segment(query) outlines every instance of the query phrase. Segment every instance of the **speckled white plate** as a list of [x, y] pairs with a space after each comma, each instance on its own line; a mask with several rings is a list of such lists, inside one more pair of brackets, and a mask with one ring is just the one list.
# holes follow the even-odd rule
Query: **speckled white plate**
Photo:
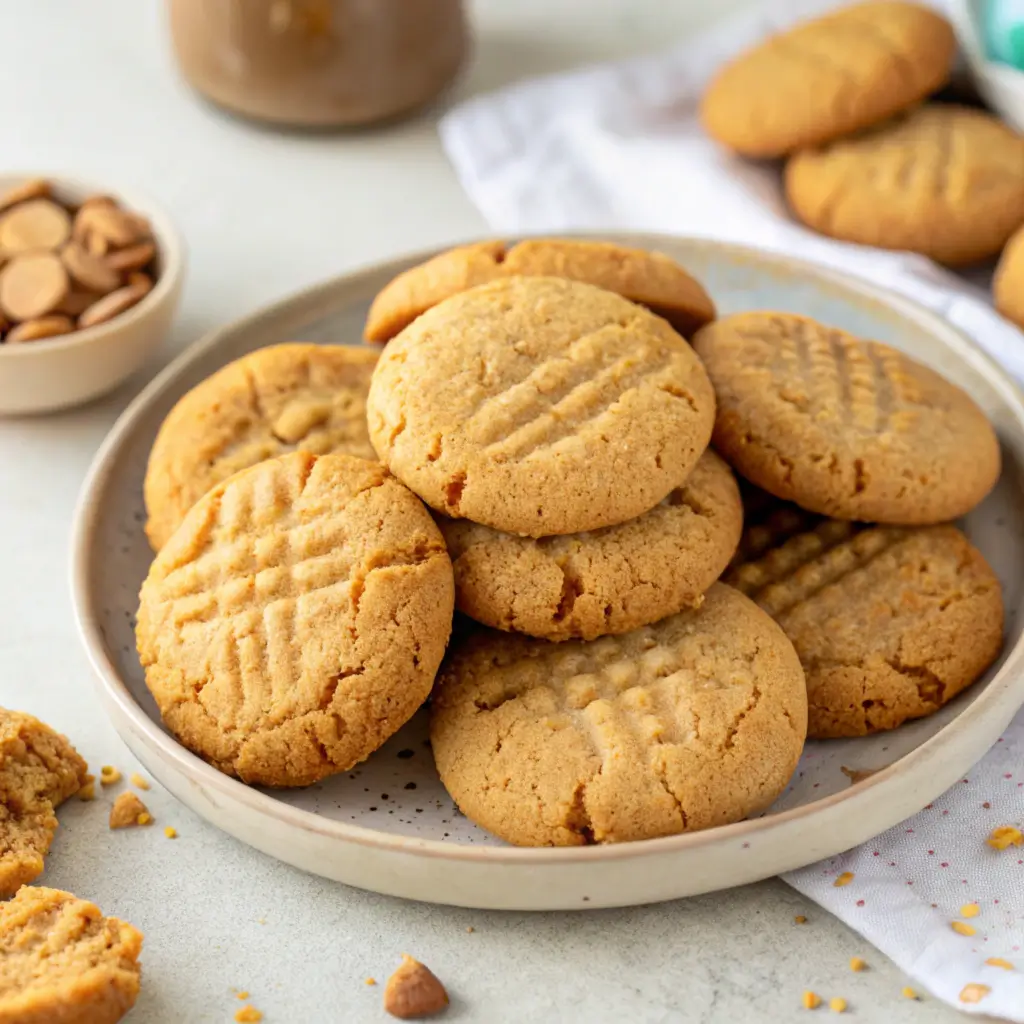
[[[1008, 603], [1007, 641], [1003, 657], [984, 679], [933, 717], [872, 738], [810, 743], [789, 789], [763, 817], [713, 830], [632, 844], [564, 849], [516, 849], [500, 843], [457, 813], [434, 772], [422, 713], [359, 768], [302, 791], [260, 791], [221, 774], [182, 748], [162, 727], [134, 650], [133, 621], [137, 593], [151, 557], [143, 532], [142, 479], [150, 447], [162, 418], [184, 392], [224, 364], [256, 348], [290, 339], [358, 343], [369, 299], [394, 274], [426, 257], [420, 254], [339, 278], [237, 322], [198, 342], [150, 383], [113, 427], [86, 480], [73, 531], [72, 594], [83, 641], [98, 676], [100, 697], [120, 734], [147, 769], [180, 799], [222, 829], [270, 855], [338, 881], [402, 897], [483, 908], [554, 909], [618, 906], [670, 899], [745, 883], [795, 868], [861, 843], [914, 813], [951, 785], [993, 744], [1024, 699], [1020, 602], [1024, 565], [1021, 477], [1024, 464], [1024, 406], [1016, 385], [967, 339], [929, 312], [901, 298], [837, 272], [735, 246], [656, 236], [620, 236], [622, 241], [671, 253], [704, 282], [723, 312], [763, 308], [795, 311], [902, 348], [968, 389], [993, 420], [1003, 441], [1005, 465], [998, 489], [966, 521], [965, 528], [1000, 573]], [[882, 769], [855, 785], [843, 769]]]

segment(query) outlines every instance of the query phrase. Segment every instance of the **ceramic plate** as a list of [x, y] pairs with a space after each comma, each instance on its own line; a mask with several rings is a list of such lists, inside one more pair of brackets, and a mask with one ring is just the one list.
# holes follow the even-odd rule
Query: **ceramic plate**
[[[459, 815], [435, 774], [422, 713], [359, 768], [302, 791], [264, 791], [244, 786], [194, 757], [163, 730], [134, 649], [133, 623], [137, 594], [152, 557], [143, 534], [142, 483], [147, 456], [161, 420], [181, 394], [229, 361], [265, 345], [296, 339], [358, 344], [369, 300], [392, 276], [430, 254], [420, 254], [330, 281], [224, 328], [193, 346], [150, 383], [113, 427], [86, 480], [74, 528], [72, 590], [80, 631], [98, 678], [100, 697], [118, 731], [142, 763], [178, 798], [219, 827], [261, 851], [312, 872], [360, 887], [409, 898], [483, 908], [554, 909], [619, 906], [670, 899], [745, 883], [798, 867], [859, 844], [921, 809], [959, 778], [995, 741], [1024, 699], [1020, 603], [1024, 569], [1024, 531], [1020, 495], [1024, 450], [1024, 408], [1017, 387], [972, 343], [928, 311], [870, 284], [797, 261], [729, 245], [657, 236], [619, 236], [623, 242], [664, 251], [680, 260], [705, 284], [723, 312], [769, 308], [801, 313], [904, 349], [967, 389], [995, 423], [1003, 442], [1005, 465], [997, 490], [966, 520], [965, 529], [1000, 573], [1008, 608], [1006, 650], [986, 678], [934, 716], [872, 738], [809, 743], [791, 786], [764, 816], [714, 830], [630, 844], [562, 849], [518, 849], [502, 844]], [[842, 769], [880, 770], [855, 785]]]

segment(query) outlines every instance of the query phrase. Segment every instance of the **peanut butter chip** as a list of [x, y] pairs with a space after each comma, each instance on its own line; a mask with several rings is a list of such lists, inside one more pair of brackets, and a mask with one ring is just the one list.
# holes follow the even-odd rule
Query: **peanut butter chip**
[[92, 291], [72, 288], [58, 306], [56, 311], [76, 319], [87, 309], [104, 296]]
[[79, 285], [104, 295], [118, 288], [121, 283], [121, 278], [119, 272], [102, 259], [89, 253], [80, 243], [71, 240], [61, 251], [61, 259], [72, 279]]
[[[78, 327], [83, 329], [103, 323], [119, 315], [137, 303], [146, 294], [139, 287], [128, 285], [112, 292], [100, 299], [84, 311], [78, 318]], [[2, 278], [0, 278], [0, 303], [2, 303]]]
[[29, 342], [71, 333], [75, 328], [74, 322], [67, 316], [58, 314], [53, 314], [31, 320], [24, 321], [10, 331], [6, 337], [6, 341], [11, 344]]
[[56, 249], [68, 239], [71, 229], [71, 218], [65, 209], [48, 199], [35, 199], [20, 204], [9, 211], [0, 222], [0, 247], [9, 253], [15, 253], [39, 249]]
[[79, 212], [79, 217], [84, 219], [88, 230], [104, 238], [114, 246], [129, 246], [145, 237], [145, 230], [138, 219], [112, 205], [94, 204]]
[[49, 182], [43, 179], [31, 179], [9, 190], [0, 197], [0, 210], [5, 210], [20, 203], [39, 198], [48, 198], [51, 194], [51, 187]]
[[438, 1013], [448, 1005], [449, 999], [444, 986], [427, 967], [410, 956], [403, 954], [403, 962], [387, 981], [384, 994], [384, 1009], [390, 1014], [401, 1019], [414, 1019]]
[[20, 321], [38, 318], [56, 309], [67, 294], [69, 287], [68, 275], [60, 259], [52, 253], [31, 253], [14, 258], [0, 273], [0, 306], [9, 318]]
[[108, 267], [115, 271], [122, 272], [143, 269], [154, 257], [156, 252], [155, 245], [151, 242], [145, 241], [107, 254], [104, 261]]

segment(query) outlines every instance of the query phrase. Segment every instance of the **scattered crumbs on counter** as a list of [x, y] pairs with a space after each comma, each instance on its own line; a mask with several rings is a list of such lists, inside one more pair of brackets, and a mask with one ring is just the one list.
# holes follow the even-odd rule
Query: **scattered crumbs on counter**
[[152, 824], [153, 820], [153, 816], [147, 811], [142, 811], [137, 817], [136, 821], [139, 826], [146, 826]]
[[1018, 847], [1024, 844], [1024, 835], [1016, 826], [1003, 826], [993, 829], [985, 843], [997, 850], [1004, 850], [1012, 845]]
[[105, 786], [114, 784], [121, 780], [122, 776], [120, 772], [116, 767], [109, 765], [103, 765], [100, 771], [100, 778], [101, 784]]
[[248, 990], [238, 990], [235, 994], [239, 1000], [243, 1000], [248, 999], [250, 994]]
[[1009, 961], [1003, 958], [997, 957], [992, 957], [985, 960], [985, 964], [991, 966], [1001, 968], [1007, 970], [1015, 970], [1015, 966]]
[[821, 999], [815, 992], [808, 990], [802, 994], [802, 1004], [805, 1009], [816, 1009], [821, 1003]]
[[365, 984], [368, 986], [375, 986], [377, 983], [376, 979], [372, 977], [367, 977], [365, 980]]
[[138, 773], [133, 773], [130, 777], [131, 784], [140, 789], [146, 791], [150, 789], [150, 783]]
[[840, 874], [835, 880], [833, 884], [834, 887], [843, 887], [849, 884], [853, 881], [855, 876], [852, 872], [847, 871]]
[[950, 927], [956, 932], [961, 935], [969, 937], [976, 934], [976, 929], [972, 926], [961, 921], [956, 920], [951, 922]]
[[920, 998], [917, 992], [912, 988], [906, 985], [901, 991], [902, 997], [913, 1000], [919, 1000]]
[[263, 1020], [263, 1014], [251, 1005], [246, 1005], [236, 1012], [234, 1018], [237, 1024], [256, 1024]]
[[468, 933], [472, 933], [476, 932], [474, 927], [470, 925], [471, 926], [467, 926], [466, 931]]
[[849, 966], [851, 971], [858, 972], [864, 971], [868, 966], [866, 961], [862, 958], [858, 956], [855, 956], [850, 959]]
[[808, 920], [805, 915], [800, 914], [794, 917], [794, 922], [799, 925], [806, 924]]
[[980, 909], [979, 905], [975, 903], [969, 903], [962, 906], [960, 910], [961, 916], [965, 918], [972, 918], [978, 916]]
[[832, 1011], [838, 1013], [842, 1013], [846, 1011], [848, 1003], [843, 997], [834, 997], [829, 1001], [829, 1006]]
[[86, 774], [84, 778], [83, 784], [77, 793], [78, 799], [82, 801], [91, 801], [95, 799], [95, 776], [91, 774]]
[[171, 826], [166, 826], [164, 830], [165, 836], [169, 839], [174, 839], [178, 837], [176, 829]]

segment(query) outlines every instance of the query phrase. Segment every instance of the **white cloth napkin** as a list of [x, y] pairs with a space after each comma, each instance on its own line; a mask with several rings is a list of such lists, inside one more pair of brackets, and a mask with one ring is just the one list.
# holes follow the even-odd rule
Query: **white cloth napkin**
[[[837, 243], [805, 230], [787, 217], [776, 170], [732, 157], [703, 134], [695, 112], [703, 86], [722, 60], [780, 27], [833, 6], [832, 0], [782, 0], [730, 21], [663, 54], [531, 81], [471, 101], [450, 112], [440, 125], [444, 145], [467, 192], [498, 233], [633, 229], [712, 237], [784, 251], [857, 274], [904, 293], [938, 312], [977, 341], [1018, 378], [1024, 381], [1024, 335], [994, 312], [984, 290], [920, 257]], [[964, 1010], [1024, 1022], [1024, 847], [997, 851], [984, 844], [991, 828], [1006, 824], [1024, 825], [1024, 712], [994, 748], [962, 783], [915, 817], [861, 848], [786, 876], [786, 880], [862, 934], [932, 994]], [[977, 930], [973, 935], [958, 934], [950, 925], [957, 918]], [[838, 888], [833, 883], [841, 872], [853, 872], [854, 881]], [[961, 908], [971, 902], [979, 907], [976, 917], [962, 918]], [[1015, 970], [985, 962], [995, 959], [1014, 965]]]

